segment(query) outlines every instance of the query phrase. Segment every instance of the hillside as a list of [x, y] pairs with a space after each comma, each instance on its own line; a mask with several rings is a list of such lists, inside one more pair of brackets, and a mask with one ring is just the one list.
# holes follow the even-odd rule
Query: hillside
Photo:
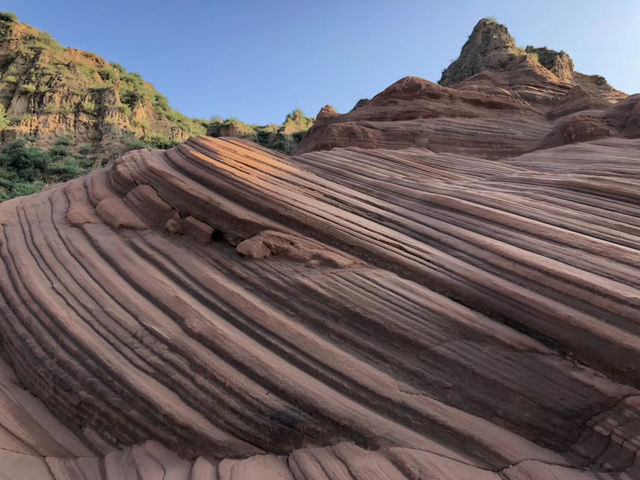
[[[135, 149], [88, 175], [0, 204], [0, 463], [0, 476], [18, 480], [629, 480], [640, 477], [640, 95], [625, 95], [597, 79], [579, 85], [574, 70], [551, 71], [564, 60], [546, 49], [528, 49], [503, 63], [469, 56], [494, 54], [500, 45], [464, 49], [461, 62], [448, 73], [457, 81], [448, 86], [406, 76], [343, 116], [325, 106], [293, 156], [277, 152], [243, 139], [196, 136], [169, 150]], [[481, 21], [478, 34], [495, 27], [510, 46], [505, 28]], [[38, 156], [20, 156], [37, 166]]]
[[5, 143], [19, 137], [30, 137], [35, 147], [48, 148], [55, 144], [60, 135], [72, 139], [71, 151], [96, 160], [106, 160], [134, 147], [146, 144], [165, 148], [185, 140], [192, 135], [204, 133], [205, 129], [199, 122], [188, 118], [172, 109], [164, 96], [138, 74], [129, 72], [118, 64], [110, 63], [93, 53], [61, 46], [48, 34], [16, 20], [9, 14], [1, 14], [0, 20], [0, 140]]

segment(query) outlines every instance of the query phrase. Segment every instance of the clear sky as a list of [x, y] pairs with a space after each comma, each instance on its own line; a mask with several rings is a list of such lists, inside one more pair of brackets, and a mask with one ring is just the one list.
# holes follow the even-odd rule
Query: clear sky
[[168, 98], [172, 106], [187, 115], [202, 118], [234, 116], [251, 123], [280, 123], [288, 112], [298, 107], [313, 117], [327, 102], [342, 112], [349, 111], [359, 98], [371, 97], [405, 75], [415, 75], [437, 82], [443, 69], [456, 57], [478, 19], [491, 15], [507, 26], [519, 45], [531, 44], [566, 51], [571, 55], [579, 72], [604, 75], [613, 86], [629, 93], [640, 93], [640, 0], [471, 1], [383, 0], [320, 0], [314, 1], [260, 0], [2, 0], [0, 10], [14, 11], [21, 21], [48, 32], [63, 45], [91, 51], [140, 74]]

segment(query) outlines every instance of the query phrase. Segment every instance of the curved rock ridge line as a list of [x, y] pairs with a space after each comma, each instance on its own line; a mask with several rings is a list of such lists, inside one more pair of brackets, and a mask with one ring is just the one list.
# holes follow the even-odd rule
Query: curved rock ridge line
[[127, 478], [462, 479], [633, 478], [640, 464], [640, 324], [640, 140], [614, 138], [564, 146], [498, 161], [414, 148], [395, 150], [332, 149], [288, 158], [240, 140], [197, 137], [169, 151], [143, 150], [129, 153], [105, 169], [35, 195], [0, 204], [0, 333], [3, 354], [15, 371], [2, 367], [4, 392], [15, 388], [16, 379], [49, 409], [45, 423], [33, 417], [31, 405], [0, 398], [7, 407], [0, 422], [0, 454], [29, 456], [40, 478]]
[[628, 96], [622, 93], [576, 85], [562, 81], [545, 68], [525, 57], [514, 59], [507, 69], [496, 71], [484, 71], [450, 87], [444, 87], [418, 77], [406, 77], [396, 82], [367, 102], [342, 115], [329, 107], [322, 108], [315, 123], [295, 150], [297, 154], [340, 147], [358, 147], [370, 149], [403, 149], [413, 147], [427, 148], [435, 152], [498, 159], [553, 147], [604, 138], [640, 138], [640, 94]]

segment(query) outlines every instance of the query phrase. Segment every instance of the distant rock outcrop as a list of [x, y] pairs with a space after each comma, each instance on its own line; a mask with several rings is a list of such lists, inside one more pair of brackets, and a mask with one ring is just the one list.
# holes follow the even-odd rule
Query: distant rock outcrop
[[522, 50], [516, 44], [507, 27], [488, 17], [479, 21], [473, 30], [469, 38], [462, 48], [459, 58], [443, 71], [439, 84], [445, 86], [451, 86], [483, 71], [504, 69], [510, 61], [523, 54]]
[[514, 70], [514, 64], [520, 64], [526, 58], [543, 67], [554, 75], [553, 80], [581, 86], [587, 89], [596, 91], [610, 100], [620, 100], [624, 95], [609, 86], [604, 77], [597, 75], [585, 75], [574, 71], [574, 65], [572, 60], [566, 52], [553, 50], [546, 47], [540, 47], [528, 46], [524, 49], [517, 46], [507, 27], [490, 18], [484, 18], [477, 23], [467, 41], [462, 48], [459, 58], [443, 71], [442, 76], [438, 83], [443, 86], [453, 86], [484, 72], [501, 72]]
[[[573, 70], [573, 62], [566, 53], [536, 47], [518, 48], [506, 27], [490, 19], [483, 19], [476, 26], [462, 49], [461, 56], [445, 70], [439, 85], [416, 77], [407, 77], [395, 83], [369, 101], [345, 114], [320, 112], [316, 122], [297, 148], [296, 153], [352, 146], [367, 148], [403, 148], [419, 146], [438, 152], [450, 152], [492, 158], [498, 158], [520, 154], [538, 149], [608, 136], [634, 136], [635, 129], [626, 127], [628, 121], [634, 126], [634, 107], [614, 108], [615, 104], [628, 96], [611, 87], [602, 76], [584, 75]], [[612, 115], [630, 115], [614, 123], [608, 120]]]
[[282, 125], [251, 125], [234, 118], [223, 120], [213, 120], [205, 123], [207, 128], [206, 134], [213, 137], [229, 137], [240, 138], [257, 143], [267, 148], [285, 153], [291, 153], [314, 123], [314, 119], [307, 117], [300, 109], [295, 109], [287, 115]]

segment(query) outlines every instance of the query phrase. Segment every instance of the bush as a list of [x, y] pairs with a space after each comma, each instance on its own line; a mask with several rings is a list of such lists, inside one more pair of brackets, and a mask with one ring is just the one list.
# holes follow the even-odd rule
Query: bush
[[13, 185], [13, 187], [10, 192], [10, 196], [6, 199], [21, 196], [31, 195], [40, 191], [44, 188], [45, 184], [41, 181], [27, 182], [19, 182]]
[[103, 81], [107, 84], [112, 84], [115, 80], [116, 75], [114, 70], [112, 68], [106, 67], [98, 70], [98, 73]]
[[50, 180], [61, 182], [67, 181], [77, 177], [87, 172], [93, 164], [93, 161], [87, 159], [68, 156], [66, 156], [61, 159], [55, 161], [50, 164], [49, 169]]
[[308, 130], [302, 130], [304, 131], [299, 131], [292, 134], [295, 142], [298, 143], [299, 143], [306, 134]]
[[21, 179], [26, 182], [32, 182], [36, 180], [41, 179], [46, 172], [50, 158], [47, 152], [42, 151], [27, 145], [23, 138], [7, 143], [0, 152], [0, 167], [10, 171], [18, 172]]
[[0, 11], [0, 21], [11, 22], [17, 22], [18, 20], [17, 16], [15, 13], [7, 11]]
[[98, 114], [97, 113], [97, 108], [96, 103], [92, 100], [85, 100], [82, 105], [84, 111], [89, 114], [94, 115]]
[[110, 65], [117, 70], [121, 74], [119, 75], [123, 75], [127, 73], [125, 68], [119, 64], [114, 62], [111, 62]]
[[37, 39], [36, 46], [42, 48], [55, 50], [60, 51], [65, 50], [48, 32], [44, 31], [40, 33]]
[[47, 151], [36, 148], [30, 145], [23, 139], [15, 140], [4, 145], [0, 150], [0, 201], [18, 196], [27, 195], [40, 191], [45, 185], [55, 182], [66, 181], [89, 172], [93, 166], [93, 160], [81, 157], [76, 157], [69, 154], [68, 146], [70, 142], [67, 137], [60, 137], [56, 145]]
[[120, 94], [120, 99], [123, 105], [127, 105], [130, 110], [134, 108], [137, 103], [142, 99], [142, 96], [137, 92], [132, 91], [128, 91]]
[[68, 146], [73, 145], [73, 141], [69, 136], [65, 135], [61, 135], [57, 138], [55, 146], [56, 145]]
[[10, 125], [10, 122], [6, 115], [6, 109], [4, 105], [0, 104], [0, 130], [2, 130], [6, 128]]
[[166, 136], [162, 135], [148, 135], [141, 140], [148, 146], [153, 148], [164, 149], [168, 149], [173, 147], [181, 143], [170, 139]]
[[36, 93], [35, 92], [37, 88], [36, 85], [30, 84], [23, 84], [20, 88], [21, 93], [30, 94]]

